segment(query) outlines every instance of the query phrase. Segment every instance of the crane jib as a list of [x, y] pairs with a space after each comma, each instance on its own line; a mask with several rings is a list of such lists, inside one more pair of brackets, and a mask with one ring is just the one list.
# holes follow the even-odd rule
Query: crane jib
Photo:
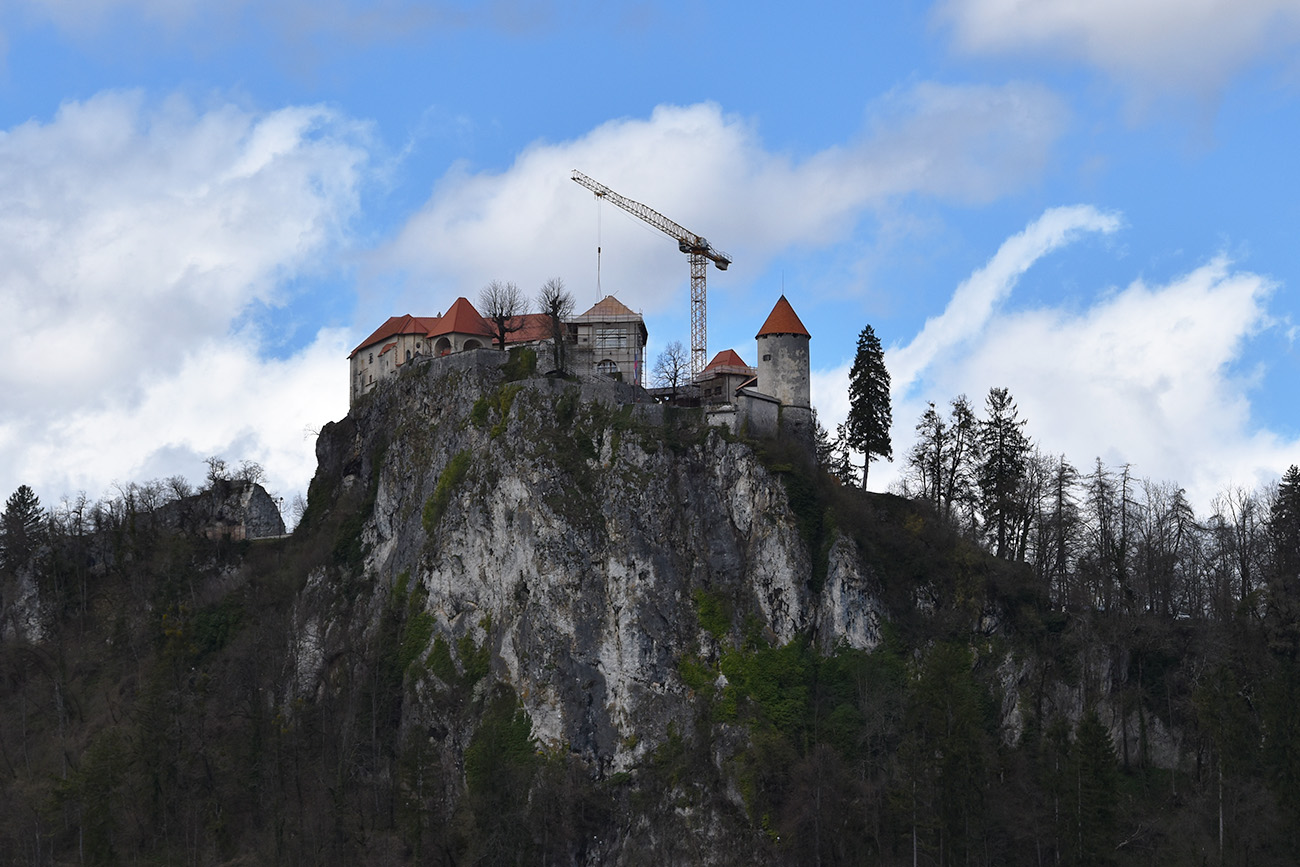
[[686, 229], [648, 206], [625, 197], [574, 169], [570, 178], [590, 190], [598, 197], [609, 201], [678, 241], [679, 250], [691, 258], [691, 358], [692, 380], [697, 379], [703, 371], [707, 359], [706, 288], [705, 281], [706, 259], [713, 261], [719, 270], [726, 270], [732, 261], [731, 257], [711, 247], [707, 240]]

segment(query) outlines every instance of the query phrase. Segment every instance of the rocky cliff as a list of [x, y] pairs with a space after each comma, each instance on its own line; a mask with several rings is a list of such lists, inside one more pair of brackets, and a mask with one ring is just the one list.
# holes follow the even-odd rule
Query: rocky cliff
[[[407, 602], [402, 617], [421, 626], [408, 647], [402, 727], [446, 732], [451, 747], [466, 750], [473, 729], [457, 730], [440, 697], [463, 676], [467, 660], [440, 648], [473, 648], [486, 659], [488, 678], [515, 692], [541, 750], [571, 755], [597, 780], [628, 772], [646, 761], [676, 734], [694, 730], [698, 696], [681, 674], [683, 659], [712, 662], [747, 630], [778, 646], [804, 637], [821, 647], [873, 648], [880, 639], [880, 602], [850, 539], [837, 536], [812, 552], [780, 474], [764, 466], [752, 446], [704, 424], [701, 415], [644, 402], [644, 393], [618, 384], [517, 377], [498, 353], [485, 352], [433, 362], [375, 392], [342, 421], [323, 429], [317, 448], [320, 463], [303, 532], [311, 533], [323, 513], [355, 515], [339, 529], [337, 563], [317, 568], [297, 608], [293, 650], [296, 697], [314, 701], [330, 684], [335, 647], [374, 641], [396, 594]], [[341, 579], [352, 587], [345, 616], [331, 603]]]

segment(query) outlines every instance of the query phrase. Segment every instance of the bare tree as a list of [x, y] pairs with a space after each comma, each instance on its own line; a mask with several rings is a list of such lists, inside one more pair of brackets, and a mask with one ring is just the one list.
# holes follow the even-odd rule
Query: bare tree
[[263, 467], [257, 462], [250, 460], [243, 460], [235, 474], [235, 478], [242, 481], [252, 484], [260, 484], [266, 477], [266, 473]]
[[563, 281], [559, 278], [552, 278], [545, 283], [539, 291], [537, 299], [540, 311], [550, 319], [550, 335], [552, 340], [555, 369], [562, 373], [566, 372], [566, 354], [565, 347], [567, 335], [567, 320], [573, 315], [574, 305], [573, 297], [564, 287]]
[[222, 458], [218, 456], [210, 456], [204, 460], [208, 468], [206, 479], [210, 487], [221, 481], [226, 481], [230, 479], [229, 469], [226, 461]]
[[294, 528], [301, 522], [303, 517], [306, 513], [308, 508], [308, 502], [301, 492], [296, 492], [292, 500], [291, 513]]
[[505, 349], [508, 335], [518, 331], [523, 327], [525, 321], [523, 317], [527, 312], [527, 301], [515, 283], [493, 280], [480, 291], [479, 297], [480, 313], [491, 322], [499, 347]]
[[168, 477], [165, 481], [166, 486], [169, 488], [172, 499], [183, 499], [190, 496], [194, 493], [193, 488], [189, 481], [183, 476], [178, 474]]
[[685, 384], [689, 375], [689, 356], [680, 341], [671, 341], [656, 359], [652, 373], [657, 387], [671, 389], [671, 400], [675, 401], [680, 387]]

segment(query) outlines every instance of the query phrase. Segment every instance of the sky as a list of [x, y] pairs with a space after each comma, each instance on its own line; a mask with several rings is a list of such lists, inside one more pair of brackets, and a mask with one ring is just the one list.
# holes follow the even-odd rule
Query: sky
[[320, 0], [0, 0], [0, 497], [28, 483], [46, 503], [176, 474], [200, 482], [208, 455], [263, 465], [271, 491], [289, 501], [309, 484], [318, 429], [347, 414], [347, 353], [391, 314], [436, 315], [493, 280], [513, 281], [529, 293], [559, 276], [583, 308], [610, 293], [646, 316], [652, 360], [673, 339], [689, 345], [689, 265], [671, 239], [571, 182], [574, 168], [670, 217], [733, 256], [731, 268], [708, 271], [708, 348], [756, 362], [754, 334], [783, 293], [812, 334], [813, 401], [828, 430], [847, 413], [847, 376], [859, 332], [869, 324], [883, 343], [892, 381], [894, 462], [872, 464], [871, 488], [897, 484], [922, 411], [965, 393], [978, 406], [991, 387], [1009, 388], [1037, 448], [1088, 470], [1096, 460], [1184, 488], [1201, 513], [1222, 490], [1264, 486], [1300, 459], [1300, 244], [1300, 162], [1300, 0], [954, 0], [816, 4], [503, 0], [488, 3]]

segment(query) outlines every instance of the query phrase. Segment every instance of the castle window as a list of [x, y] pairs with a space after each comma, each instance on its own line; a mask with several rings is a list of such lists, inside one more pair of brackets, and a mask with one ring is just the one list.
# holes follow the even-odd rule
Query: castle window
[[368, 363], [373, 364], [374, 359], [373, 352], [369, 354], [369, 359]]
[[628, 345], [628, 334], [622, 327], [596, 327], [595, 332], [596, 339], [595, 343], [598, 348], [622, 348]]
[[761, 358], [765, 362], [770, 362], [771, 360], [771, 356], [770, 354], [766, 354]]
[[407, 349], [405, 353], [405, 359], [408, 363], [411, 359], [411, 350]]
[[597, 363], [596, 368], [597, 372], [605, 375], [614, 376], [618, 371], [618, 367], [616, 363], [609, 359], [605, 359]]

